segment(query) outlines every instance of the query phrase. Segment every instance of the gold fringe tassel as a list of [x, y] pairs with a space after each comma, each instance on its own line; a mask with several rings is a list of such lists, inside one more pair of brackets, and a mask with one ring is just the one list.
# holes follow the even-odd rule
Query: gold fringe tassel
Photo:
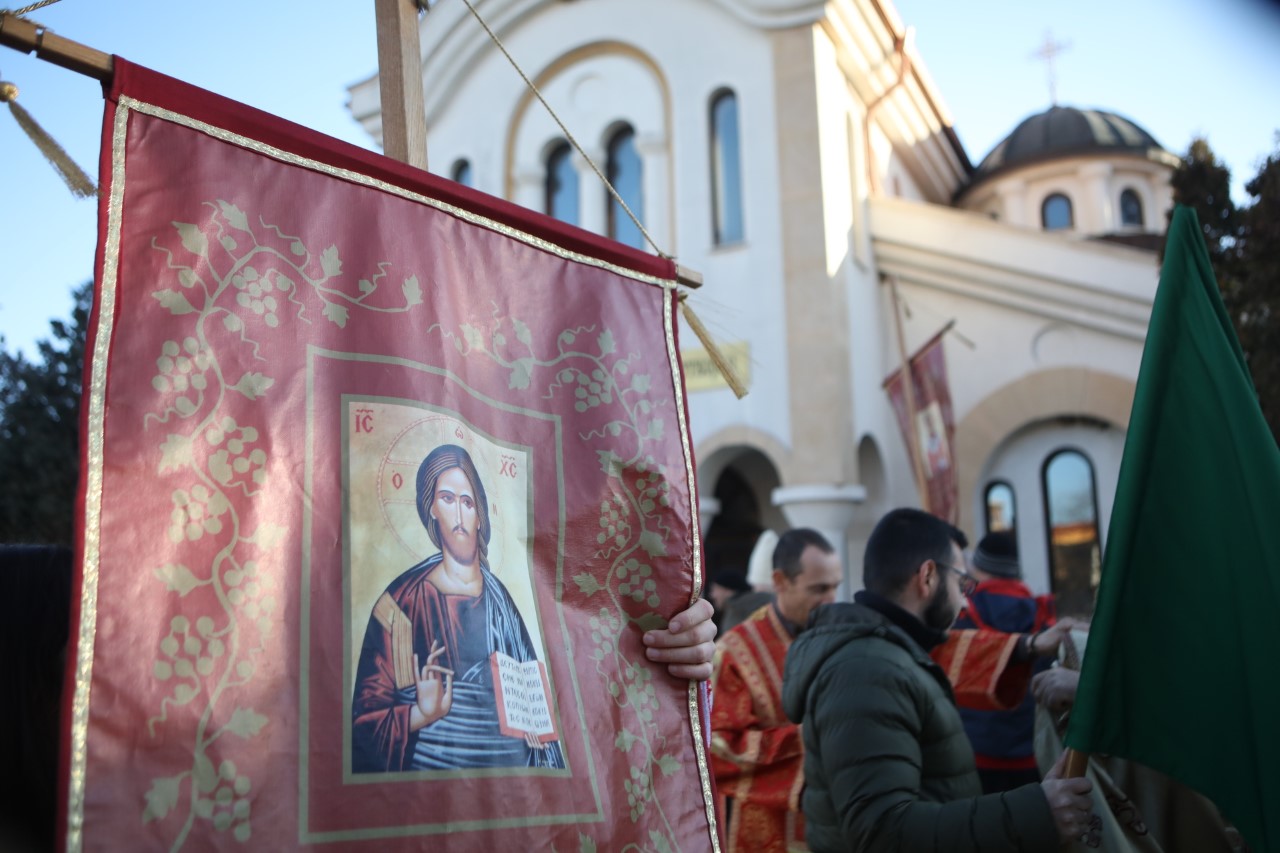
[[7, 102], [16, 121], [45, 157], [58, 172], [73, 194], [78, 197], [87, 198], [96, 195], [97, 190], [93, 182], [83, 170], [75, 163], [67, 153], [39, 124], [26, 109], [16, 102], [18, 87], [11, 83], [0, 81], [0, 101]]
[[712, 361], [735, 394], [739, 400], [747, 396], [748, 390], [732, 366], [724, 357], [708, 331], [689, 305], [686, 293], [681, 293], [678, 299], [683, 316], [702, 344]]

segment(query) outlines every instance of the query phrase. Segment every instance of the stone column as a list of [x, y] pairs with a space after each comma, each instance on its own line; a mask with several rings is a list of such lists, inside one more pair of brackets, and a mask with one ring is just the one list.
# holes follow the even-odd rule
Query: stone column
[[[607, 205], [609, 201], [608, 193], [590, 165], [581, 155], [574, 151], [571, 155], [571, 160], [578, 175], [579, 187], [579, 226], [596, 234], [605, 235], [607, 228]], [[584, 147], [584, 151], [599, 167], [602, 171], [606, 168], [605, 152]]]
[[994, 188], [1000, 200], [1003, 220], [1006, 224], [1019, 227], [1027, 227], [1039, 229], [1040, 224], [1038, 215], [1032, 218], [1027, 208], [1027, 181], [1017, 178], [1010, 178], [997, 182]]
[[545, 212], [545, 171], [534, 169], [528, 169], [516, 173], [514, 177], [511, 201], [528, 209], [540, 212]]
[[1076, 230], [1081, 233], [1090, 234], [1101, 234], [1115, 232], [1118, 227], [1118, 218], [1116, 214], [1116, 201], [1112, 199], [1112, 182], [1113, 168], [1110, 163], [1094, 162], [1081, 167], [1079, 173], [1084, 182], [1086, 197], [1076, 211]]
[[[638, 217], [657, 245], [663, 252], [674, 253], [669, 210], [669, 157], [667, 140], [662, 134], [647, 133], [636, 137], [636, 148], [642, 163], [642, 211], [636, 211]], [[645, 251], [654, 252], [653, 246], [644, 245]]]

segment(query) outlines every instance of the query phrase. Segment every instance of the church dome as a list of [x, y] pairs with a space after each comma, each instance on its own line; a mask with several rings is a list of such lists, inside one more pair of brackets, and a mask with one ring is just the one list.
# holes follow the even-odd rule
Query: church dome
[[1012, 169], [1045, 161], [1078, 156], [1132, 156], [1175, 165], [1178, 159], [1165, 149], [1145, 130], [1125, 117], [1106, 111], [1054, 106], [1049, 110], [1026, 118], [984, 158], [975, 171], [970, 186]]

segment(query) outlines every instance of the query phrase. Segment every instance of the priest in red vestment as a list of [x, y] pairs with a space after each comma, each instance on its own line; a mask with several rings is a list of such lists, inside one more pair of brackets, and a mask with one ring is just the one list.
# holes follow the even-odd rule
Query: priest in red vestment
[[812, 529], [795, 529], [781, 535], [773, 554], [775, 601], [762, 607], [718, 640], [713, 677], [711, 765], [726, 812], [725, 850], [763, 853], [807, 850], [799, 799], [803, 784], [803, 761], [800, 727], [790, 722], [781, 709], [782, 677], [787, 650], [815, 607], [833, 602], [842, 576], [840, 560], [828, 540]]

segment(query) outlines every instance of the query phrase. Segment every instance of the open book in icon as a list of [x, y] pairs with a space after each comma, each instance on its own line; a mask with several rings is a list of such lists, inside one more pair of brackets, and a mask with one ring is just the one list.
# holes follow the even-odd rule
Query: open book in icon
[[560, 740], [550, 705], [550, 692], [544, 664], [537, 660], [521, 662], [501, 652], [494, 651], [490, 658], [501, 732], [505, 735], [522, 739], [531, 733], [539, 742], [548, 743]]

